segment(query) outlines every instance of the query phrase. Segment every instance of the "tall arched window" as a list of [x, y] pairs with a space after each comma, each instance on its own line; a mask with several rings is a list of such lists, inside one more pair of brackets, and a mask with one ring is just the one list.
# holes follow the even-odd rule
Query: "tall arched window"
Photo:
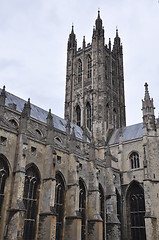
[[78, 82], [81, 82], [82, 80], [82, 62], [79, 58], [77, 66], [77, 72], [78, 74], [77, 73], [78, 78]]
[[139, 168], [140, 166], [139, 158], [139, 154], [136, 152], [132, 152], [130, 156], [131, 166], [132, 169]]
[[90, 55], [89, 55], [87, 59], [87, 76], [89, 80], [92, 76], [92, 61]]
[[80, 126], [81, 126], [81, 110], [79, 106], [79, 104], [76, 108], [76, 113], [77, 125]]
[[104, 209], [104, 194], [103, 189], [100, 183], [99, 186], [99, 193], [100, 207], [100, 215], [103, 221], [103, 240], [105, 239], [105, 224]]
[[64, 201], [65, 193], [64, 182], [62, 178], [60, 173], [56, 173], [56, 186], [55, 199], [56, 215], [56, 240], [62, 240], [63, 232], [64, 215]]
[[90, 131], [91, 129], [91, 107], [89, 102], [87, 102], [86, 107], [86, 111], [87, 119], [86, 117], [87, 121], [87, 127]]
[[142, 240], [146, 240], [145, 223], [144, 216], [145, 218], [145, 208], [144, 191], [142, 187], [138, 183], [134, 181], [131, 185], [128, 191], [127, 198], [127, 204], [128, 220], [129, 233], [130, 231], [131, 235], [132, 236], [127, 236], [130, 238], [128, 239]]
[[40, 182], [40, 177], [37, 168], [33, 165], [26, 170], [25, 180], [24, 193], [23, 199], [26, 211], [25, 215], [24, 224], [24, 230], [23, 239], [26, 240], [32, 240], [35, 238], [36, 226], [37, 215], [38, 205], [38, 200], [37, 202], [38, 196], [38, 190]]
[[121, 222], [121, 198], [119, 193], [117, 189], [116, 190], [117, 205], [117, 216], [120, 222]]
[[84, 184], [82, 180], [80, 178], [79, 183], [79, 211], [81, 215], [81, 219], [82, 217], [81, 222], [82, 220], [81, 225], [81, 240], [85, 240], [86, 238], [86, 192]]
[[0, 221], [1, 219], [1, 213], [4, 197], [4, 192], [5, 188], [6, 180], [9, 175], [9, 169], [5, 161], [1, 155], [0, 157]]

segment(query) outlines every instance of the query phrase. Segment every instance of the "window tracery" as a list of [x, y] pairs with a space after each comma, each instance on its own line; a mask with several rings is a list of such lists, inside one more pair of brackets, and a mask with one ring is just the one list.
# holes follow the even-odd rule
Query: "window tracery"
[[86, 238], [86, 192], [84, 184], [82, 180], [80, 178], [79, 183], [79, 211], [81, 215], [81, 240], [85, 240]]
[[55, 199], [56, 215], [56, 240], [62, 240], [63, 227], [64, 215], [64, 198], [65, 192], [64, 183], [62, 178], [60, 174], [61, 173], [56, 173], [56, 182]]
[[24, 191], [23, 200], [26, 211], [25, 215], [24, 224], [24, 232], [23, 236], [24, 240], [33, 240], [35, 236], [36, 227], [37, 211], [38, 205], [37, 201], [38, 197], [38, 190], [40, 182], [39, 174], [33, 165], [26, 170], [25, 180]]
[[140, 155], [136, 152], [132, 152], [130, 156], [131, 165], [131, 169], [135, 169], [140, 167], [139, 156]]
[[89, 102], [87, 102], [86, 107], [86, 114], [87, 118], [86, 116], [87, 123], [87, 127], [90, 131], [91, 129], [91, 107]]
[[77, 66], [77, 71], [78, 83], [82, 81], [82, 62], [79, 58]]
[[79, 104], [76, 108], [76, 113], [77, 125], [80, 126], [81, 126], [81, 110], [79, 106]]
[[87, 59], [87, 76], [89, 80], [92, 76], [92, 60], [90, 56], [90, 54]]
[[1, 215], [2, 207], [4, 199], [4, 192], [7, 178], [9, 175], [9, 170], [7, 165], [2, 157], [0, 155], [0, 221], [1, 219]]

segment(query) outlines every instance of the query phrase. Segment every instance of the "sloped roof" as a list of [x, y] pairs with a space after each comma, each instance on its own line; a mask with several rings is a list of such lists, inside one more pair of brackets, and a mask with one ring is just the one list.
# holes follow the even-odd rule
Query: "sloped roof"
[[[6, 106], [12, 109], [13, 104], [15, 105], [16, 109], [16, 111], [21, 112], [22, 112], [24, 105], [24, 104], [28, 102], [6, 91], [5, 107]], [[44, 123], [46, 123], [46, 119], [48, 114], [48, 111], [36, 106], [31, 103], [31, 117], [35, 119]], [[66, 129], [67, 121], [61, 118], [54, 114], [52, 114], [53, 120], [53, 124], [55, 128], [64, 132], [66, 132]], [[83, 133], [82, 129], [78, 126], [72, 123], [71, 122], [70, 131], [71, 133], [72, 131], [73, 126], [75, 131], [75, 136], [80, 139], [82, 139], [82, 135]], [[0, 89], [0, 94], [2, 90], [3, 89]]]
[[123, 129], [118, 129], [114, 130], [114, 131], [109, 141], [109, 145], [118, 144], [119, 142], [120, 135], [122, 135], [122, 142], [132, 141], [133, 140], [141, 138], [143, 135], [143, 123], [139, 123], [137, 124], [136, 124], [122, 128]]

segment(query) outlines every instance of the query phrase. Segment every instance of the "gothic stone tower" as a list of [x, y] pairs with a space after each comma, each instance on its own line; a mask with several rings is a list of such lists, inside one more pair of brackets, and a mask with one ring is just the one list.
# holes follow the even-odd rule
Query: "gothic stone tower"
[[85, 36], [83, 39], [83, 46], [77, 50], [77, 42], [73, 27], [68, 39], [67, 56], [66, 90], [65, 103], [65, 119], [75, 122], [78, 125], [82, 127], [90, 138], [93, 136], [96, 143], [100, 146], [104, 144], [112, 130], [113, 129], [122, 127], [126, 125], [125, 112], [124, 84], [123, 67], [123, 59], [122, 46], [118, 34], [118, 30], [116, 30], [116, 36], [114, 39], [114, 44], [111, 48], [111, 42], [109, 38], [109, 45], [105, 45], [104, 29], [102, 25], [102, 21], [100, 17], [100, 13], [98, 10], [98, 16], [95, 22], [95, 26], [93, 30], [92, 43], [86, 45]]

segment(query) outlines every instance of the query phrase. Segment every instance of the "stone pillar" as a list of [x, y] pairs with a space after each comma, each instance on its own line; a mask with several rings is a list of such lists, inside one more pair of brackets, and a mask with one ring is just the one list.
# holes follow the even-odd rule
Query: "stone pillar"
[[100, 171], [95, 164], [95, 149], [93, 141], [90, 145], [89, 162], [89, 183], [88, 202], [88, 240], [103, 240], [103, 223], [102, 219], [100, 215], [100, 199], [99, 190], [98, 175]]
[[25, 208], [23, 202], [23, 198], [25, 179], [25, 170], [27, 154], [27, 150], [28, 142], [26, 133], [27, 131], [27, 127], [30, 116], [30, 109], [31, 111], [30, 103], [30, 99], [28, 99], [28, 102], [24, 104], [24, 106], [23, 110], [21, 114], [19, 130], [19, 134], [17, 140], [17, 146], [15, 159], [14, 168], [13, 186], [12, 189], [13, 189], [11, 202], [11, 206], [9, 211], [8, 230], [7, 236], [9, 240], [18, 239], [22, 239], [24, 227], [24, 220]]
[[77, 172], [77, 163], [75, 159], [74, 154], [71, 153], [69, 156], [69, 161], [68, 180], [68, 188], [66, 194], [66, 214], [65, 233], [65, 240], [68, 239], [76, 240], [80, 239], [81, 233], [81, 218], [79, 212], [79, 188]]
[[115, 187], [113, 180], [113, 172], [111, 166], [112, 165], [111, 162], [114, 157], [111, 154], [109, 147], [107, 147], [107, 151], [105, 153], [106, 171], [107, 186], [106, 197], [106, 222], [107, 236], [107, 240], [115, 240], [113, 239], [120, 240], [121, 238], [121, 236], [120, 223], [117, 217], [117, 199]]
[[40, 208], [41, 210], [39, 218], [39, 228], [38, 239], [41, 240], [52, 240], [56, 238], [56, 214], [54, 205], [55, 203], [55, 191], [56, 181], [55, 176], [56, 156], [56, 152], [53, 146], [54, 144], [54, 134], [53, 121], [51, 113], [50, 109], [47, 118], [47, 128], [46, 149], [46, 156], [44, 160], [43, 171], [42, 191], [41, 194], [41, 206]]

